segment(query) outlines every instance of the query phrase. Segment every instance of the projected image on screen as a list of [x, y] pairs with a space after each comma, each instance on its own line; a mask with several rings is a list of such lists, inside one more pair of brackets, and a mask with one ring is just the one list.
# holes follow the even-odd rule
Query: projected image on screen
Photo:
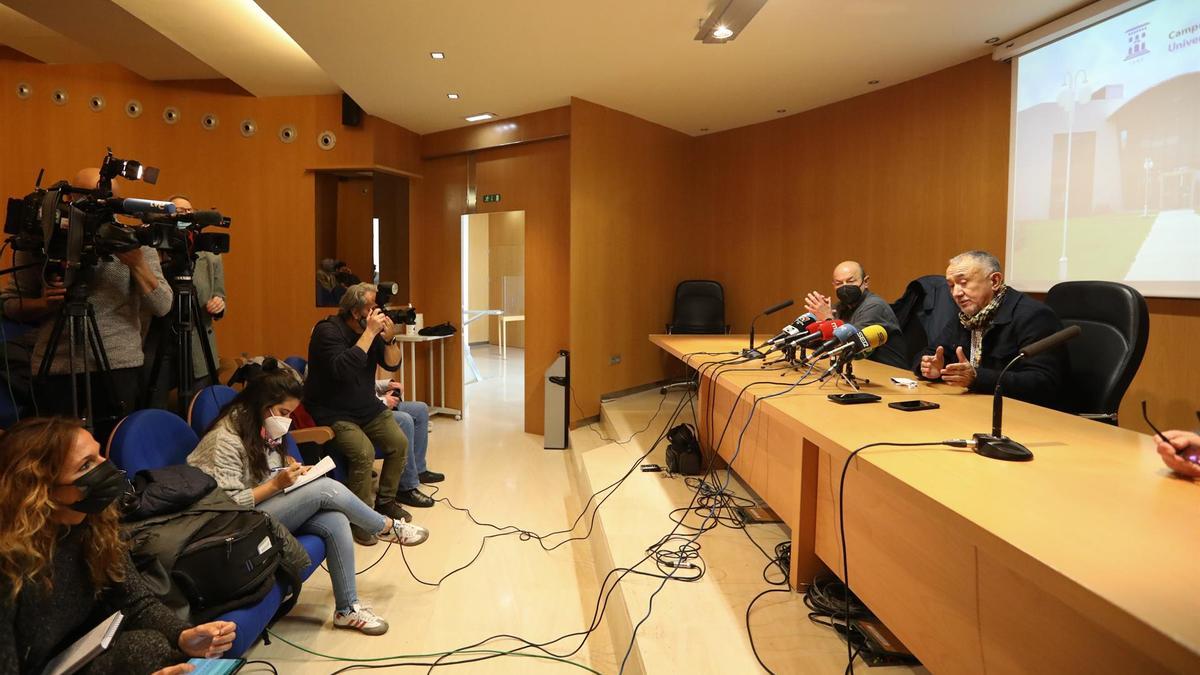
[[1200, 298], [1200, 3], [1193, 0], [1156, 0], [1020, 57], [1016, 65], [1011, 196], [1008, 237], [1008, 276], [1015, 287], [1042, 291], [1062, 280], [1093, 279], [1124, 281], [1148, 295]]

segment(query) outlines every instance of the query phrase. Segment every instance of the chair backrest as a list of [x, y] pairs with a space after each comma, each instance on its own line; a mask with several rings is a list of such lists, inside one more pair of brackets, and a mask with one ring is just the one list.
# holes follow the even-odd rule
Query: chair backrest
[[1075, 411], [1081, 413], [1111, 415], [1114, 422], [1121, 401], [1143, 358], [1149, 334], [1149, 319], [1146, 301], [1138, 291], [1124, 284], [1104, 281], [1072, 281], [1054, 285], [1047, 294], [1044, 302], [1055, 311], [1065, 326], [1078, 325], [1083, 330], [1078, 337], [1066, 343], [1071, 366], [1069, 385], [1075, 396]]
[[289, 356], [284, 359], [284, 362], [298, 372], [303, 378], [306, 374], [307, 361], [302, 357], [298, 356]]
[[113, 431], [109, 441], [108, 458], [125, 471], [131, 477], [140, 470], [185, 463], [187, 457], [197, 444], [198, 438], [189, 425], [174, 413], [156, 409], [145, 409], [133, 413], [122, 420]]
[[197, 437], [201, 437], [217, 417], [222, 409], [236, 397], [238, 391], [226, 385], [211, 385], [201, 390], [195, 394], [189, 407], [188, 422]]
[[708, 280], [687, 280], [678, 284], [676, 288], [671, 322], [668, 326], [668, 332], [675, 334], [721, 334], [726, 333], [724, 290], [719, 282]]

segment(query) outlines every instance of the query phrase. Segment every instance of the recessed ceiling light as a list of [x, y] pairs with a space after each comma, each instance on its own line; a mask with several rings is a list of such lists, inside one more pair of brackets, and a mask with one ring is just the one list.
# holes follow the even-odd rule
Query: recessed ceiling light
[[436, 51], [430, 53], [431, 58], [435, 60], [444, 60], [446, 55], [442, 52]]
[[984, 42], [987, 44], [995, 44], [999, 42], [1001, 38], [997, 37], [991, 37]]
[[709, 128], [707, 127], [706, 127], [698, 129], [702, 132], [710, 131], [709, 130]]
[[876, 85], [880, 83], [880, 81], [878, 80], [872, 80], [868, 81], [869, 86], [870, 85]]
[[476, 122], [488, 120], [492, 119], [496, 117], [496, 115], [492, 113], [481, 113], [465, 117], [465, 120], [469, 122]]
[[785, 113], [787, 112], [786, 109], [778, 109], [777, 108], [776, 113]]
[[455, 93], [447, 93], [447, 98], [451, 100], [458, 100], [459, 98], [459, 94]]
[[735, 31], [724, 25], [719, 25], [713, 30], [712, 34], [714, 38], [723, 40], [732, 37]]

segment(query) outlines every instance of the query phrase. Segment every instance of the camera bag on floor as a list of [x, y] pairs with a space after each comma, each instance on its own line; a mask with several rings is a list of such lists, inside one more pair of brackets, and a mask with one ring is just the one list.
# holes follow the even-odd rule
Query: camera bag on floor
[[668, 433], [669, 446], [666, 451], [666, 459], [668, 470], [672, 474], [691, 475], [698, 475], [702, 473], [703, 458], [696, 435], [695, 428], [688, 424], [681, 424], [671, 429]]

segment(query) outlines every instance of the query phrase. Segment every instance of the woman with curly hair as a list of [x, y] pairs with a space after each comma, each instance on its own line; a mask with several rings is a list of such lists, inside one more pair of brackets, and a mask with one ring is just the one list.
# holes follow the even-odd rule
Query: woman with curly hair
[[217, 621], [192, 628], [175, 616], [148, 589], [132, 563], [119, 531], [117, 499], [129, 489], [123, 473], [99, 455], [99, 444], [75, 420], [36, 417], [19, 422], [0, 438], [0, 577], [0, 673], [41, 673], [49, 660], [118, 610], [125, 617], [111, 646], [79, 671], [87, 675], [146, 673], [161, 675], [190, 672], [192, 667], [179, 663], [189, 657], [217, 657], [226, 652], [236, 636], [234, 623]]

